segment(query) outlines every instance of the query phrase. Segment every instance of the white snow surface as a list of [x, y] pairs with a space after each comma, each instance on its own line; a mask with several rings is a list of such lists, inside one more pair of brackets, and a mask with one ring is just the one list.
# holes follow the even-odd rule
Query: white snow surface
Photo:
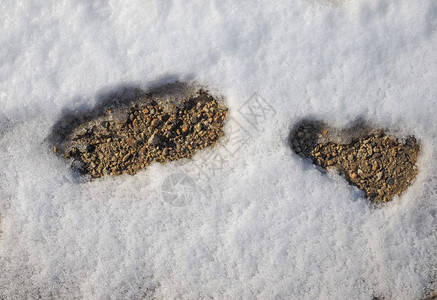
[[[176, 299], [370, 299], [374, 296], [390, 299], [418, 299], [437, 289], [437, 124], [437, 4], [435, 0], [257, 1], [21, 0], [1, 0], [0, 5], [0, 251], [0, 299]], [[91, 181], [82, 179], [71, 170], [68, 162], [54, 155], [47, 140], [53, 126], [67, 110], [83, 111], [93, 107], [102, 94], [136, 85], [144, 89], [174, 80], [201, 83], [223, 96], [230, 111], [230, 119], [246, 130], [247, 143], [227, 153], [230, 140], [223, 140], [217, 147], [200, 152], [193, 159], [154, 165], [134, 176], [109, 177]], [[318, 117], [336, 126], [346, 126], [359, 117], [395, 131], [400, 135], [414, 134], [422, 144], [418, 178], [405, 194], [383, 207], [374, 208], [359, 191], [336, 174], [324, 174], [292, 152], [287, 142], [290, 131], [297, 122], [306, 117]], [[161, 192], [165, 178], [174, 173], [185, 174], [194, 181], [196, 194], [183, 206], [175, 206], [163, 199]], [[263, 99], [270, 106], [270, 114], [255, 125], [248, 122], [246, 108], [257, 99]], [[207, 167], [219, 152], [219, 166]]]

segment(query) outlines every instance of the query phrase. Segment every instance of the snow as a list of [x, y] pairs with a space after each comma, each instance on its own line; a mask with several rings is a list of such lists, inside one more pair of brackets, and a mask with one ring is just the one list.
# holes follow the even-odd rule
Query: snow
[[[120, 299], [157, 298], [213, 298], [370, 299], [375, 296], [397, 299], [418, 299], [437, 287], [437, 169], [436, 164], [437, 126], [435, 120], [437, 113], [437, 2], [433, 0], [411, 1], [375, 0], [325, 1], [155, 1], [3, 0], [0, 4], [0, 212], [0, 298], [111, 298]], [[72, 173], [67, 162], [53, 155], [47, 141], [51, 128], [66, 110], [89, 110], [103, 94], [136, 85], [144, 89], [176, 79], [204, 84], [225, 97], [231, 115], [225, 131], [245, 140], [245, 145], [228, 138], [215, 148], [202, 151], [191, 160], [152, 166], [136, 175], [87, 181]], [[346, 126], [360, 117], [403, 134], [414, 134], [422, 143], [418, 178], [405, 194], [385, 207], [374, 209], [356, 188], [352, 187], [340, 176], [322, 173], [293, 153], [286, 142], [294, 124], [309, 116], [321, 118], [336, 126]], [[183, 206], [174, 206], [162, 196], [163, 183], [170, 174], [185, 174], [195, 183], [196, 195]], [[258, 119], [251, 119], [250, 109], [258, 112], [264, 108]]]

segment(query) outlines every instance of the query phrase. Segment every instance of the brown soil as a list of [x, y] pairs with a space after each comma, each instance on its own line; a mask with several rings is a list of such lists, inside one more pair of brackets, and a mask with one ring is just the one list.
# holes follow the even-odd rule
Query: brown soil
[[227, 115], [228, 109], [205, 90], [200, 89], [181, 99], [167, 99], [148, 94], [143, 94], [132, 101], [126, 106], [108, 108], [96, 116], [88, 117], [68, 129], [68, 133], [59, 134], [63, 139], [54, 144], [53, 150], [68, 159], [72, 159], [72, 167], [84, 173], [89, 174], [93, 177], [100, 177], [105, 175], [134, 174], [154, 162], [163, 163], [179, 159], [192, 157], [197, 150], [214, 145], [224, 134], [222, 128]]
[[383, 131], [361, 124], [345, 130], [339, 130], [317, 121], [303, 121], [291, 135], [291, 147], [300, 156], [311, 159], [313, 163], [326, 169], [335, 169], [346, 177], [349, 183], [364, 191], [367, 197], [374, 202], [386, 202], [392, 200], [395, 195], [401, 195], [415, 178], [418, 172], [416, 164], [420, 147], [415, 138], [410, 136], [403, 140], [394, 137]]

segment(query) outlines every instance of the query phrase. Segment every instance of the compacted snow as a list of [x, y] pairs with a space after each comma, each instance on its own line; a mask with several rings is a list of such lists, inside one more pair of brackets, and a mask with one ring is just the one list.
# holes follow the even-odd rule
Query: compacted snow
[[[393, 299], [419, 299], [437, 288], [437, 122], [437, 4], [436, 0], [264, 1], [169, 1], [2, 0], [0, 4], [0, 197], [0, 298], [125, 299], [151, 298], [282, 299], [371, 299], [375, 296]], [[109, 177], [90, 181], [72, 172], [68, 162], [54, 155], [47, 140], [53, 125], [68, 111], [87, 111], [112, 92], [123, 98], [123, 91], [138, 87], [145, 89], [177, 80], [194, 81], [223, 96], [230, 111], [226, 138], [217, 147], [200, 152], [193, 159], [161, 165], [156, 164], [134, 176]], [[335, 174], [324, 174], [292, 152], [287, 141], [292, 126], [307, 117], [321, 118], [335, 126], [346, 126], [359, 117], [403, 135], [414, 134], [422, 143], [418, 178], [406, 193], [381, 209], [371, 206], [360, 191]]]

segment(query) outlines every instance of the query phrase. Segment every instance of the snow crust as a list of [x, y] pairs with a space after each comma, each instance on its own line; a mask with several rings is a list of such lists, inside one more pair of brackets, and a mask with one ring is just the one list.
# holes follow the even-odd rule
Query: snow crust
[[[284, 299], [370, 299], [374, 296], [396, 299], [418, 299], [437, 287], [437, 122], [437, 2], [433, 0], [409, 1], [379, 0], [319, 1], [164, 1], [2, 0], [0, 4], [0, 235], [0, 298], [125, 299], [153, 298]], [[238, 131], [245, 144], [225, 139], [218, 147], [201, 152], [194, 159], [153, 166], [136, 175], [87, 181], [72, 172], [67, 162], [52, 154], [47, 139], [52, 127], [66, 110], [89, 110], [103, 94], [127, 87], [146, 88], [175, 80], [194, 81], [210, 87], [225, 97], [230, 113], [227, 136]], [[382, 208], [373, 208], [359, 191], [335, 174], [324, 174], [291, 152], [287, 141], [290, 130], [299, 120], [309, 116], [320, 117], [336, 126], [346, 126], [359, 117], [402, 134], [414, 134], [422, 143], [418, 178], [403, 196]], [[163, 181], [174, 173], [187, 175], [194, 182], [196, 194], [184, 206], [176, 206], [162, 198]]]

